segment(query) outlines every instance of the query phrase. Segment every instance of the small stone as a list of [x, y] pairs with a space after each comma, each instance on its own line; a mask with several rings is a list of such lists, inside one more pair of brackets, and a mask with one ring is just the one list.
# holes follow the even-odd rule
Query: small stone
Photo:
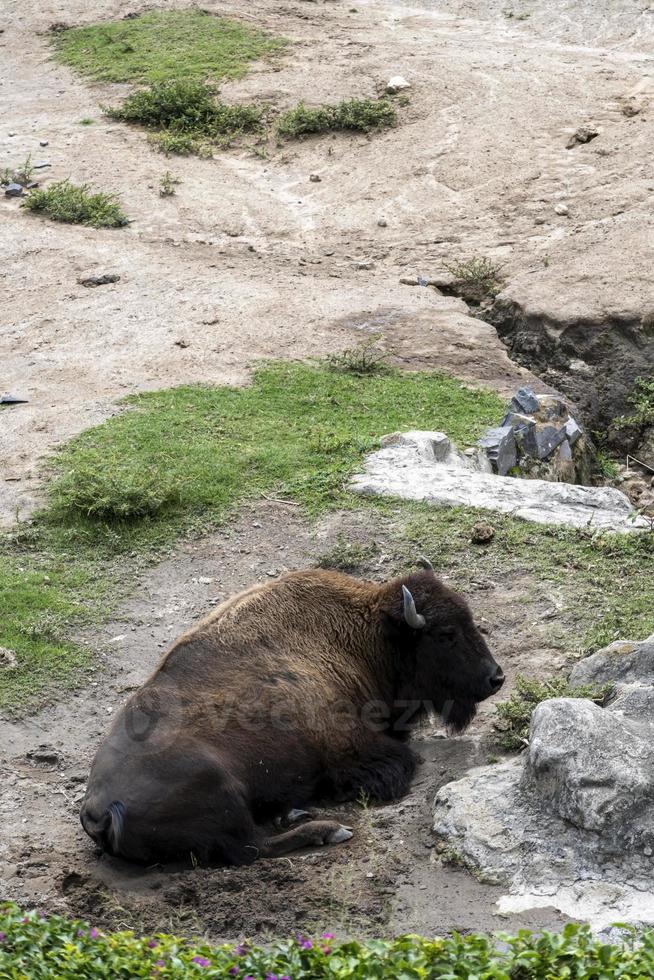
[[183, 338], [180, 338], [173, 343], [181, 349], [185, 349], [189, 347], [190, 345], [189, 341]]
[[5, 188], [5, 196], [12, 197], [17, 197], [23, 195], [24, 189], [22, 185], [16, 182], [10, 182]]
[[316, 182], [321, 182], [322, 178], [317, 174], [316, 173], [312, 173], [309, 178], [311, 182], [318, 183]]
[[390, 78], [386, 86], [386, 92], [389, 94], [395, 94], [403, 90], [411, 87], [410, 83], [403, 77], [398, 75]]
[[0, 404], [12, 405], [17, 404], [29, 403], [29, 398], [19, 395], [8, 393], [0, 396]]
[[569, 418], [565, 425], [566, 438], [570, 446], [574, 446], [582, 434], [582, 430], [578, 424], [573, 418]]
[[382, 217], [378, 219], [377, 223], [379, 227], [387, 227], [387, 223], [388, 224], [386, 219]]
[[4, 647], [0, 647], [0, 669], [11, 669], [16, 667], [17, 663], [16, 653], [14, 651]]
[[203, 576], [198, 578], [198, 582], [202, 584], [210, 584], [215, 580], [211, 577]]
[[538, 398], [538, 404], [537, 408], [533, 413], [538, 421], [542, 421], [563, 420], [568, 418], [569, 414], [566, 404], [562, 399], [554, 395], [540, 395]]
[[576, 145], [589, 143], [599, 135], [598, 130], [590, 126], [581, 126], [575, 131], [566, 144], [566, 148], [570, 149], [575, 147]]
[[40, 139], [39, 144], [42, 147], [46, 147], [49, 145], [49, 141], [47, 140], [41, 140]]
[[367, 260], [365, 261], [359, 261], [355, 263], [355, 268], [358, 270], [369, 270], [375, 267], [372, 261]]
[[561, 216], [565, 216], [569, 215], [569, 209], [567, 205], [561, 204], [556, 204], [554, 208], [555, 213]]
[[495, 530], [491, 525], [484, 522], [477, 522], [473, 527], [471, 533], [471, 542], [477, 544], [484, 544], [491, 541], [495, 534]]
[[120, 281], [120, 275], [113, 273], [107, 273], [105, 274], [95, 274], [85, 277], [78, 278], [78, 283], [87, 288], [92, 288]]

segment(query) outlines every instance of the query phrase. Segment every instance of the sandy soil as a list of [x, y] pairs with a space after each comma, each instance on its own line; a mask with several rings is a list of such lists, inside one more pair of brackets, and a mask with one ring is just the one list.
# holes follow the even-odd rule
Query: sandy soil
[[[294, 41], [280, 63], [257, 65], [245, 80], [224, 85], [224, 98], [264, 98], [277, 106], [376, 94], [392, 74], [402, 72], [414, 87], [397, 129], [381, 135], [316, 139], [275, 149], [263, 160], [244, 147], [219, 154], [214, 160], [164, 158], [149, 148], [143, 133], [103, 118], [98, 105], [118, 99], [123, 87], [87, 84], [50, 60], [46, 32], [52, 22], [84, 23], [143, 9], [142, 0], [47, 0], [39, 5], [7, 2], [0, 39], [8, 110], [0, 121], [0, 165], [18, 165], [29, 151], [35, 162], [49, 162], [42, 179], [70, 178], [120, 193], [133, 224], [111, 231], [52, 225], [20, 210], [17, 200], [2, 198], [3, 331], [0, 336], [0, 391], [26, 395], [30, 403], [2, 411], [0, 519], [7, 523], [32, 509], [39, 492], [39, 459], [62, 440], [115, 412], [117, 399], [129, 392], [195, 381], [245, 383], [250, 365], [259, 357], [306, 357], [349, 345], [361, 321], [386, 334], [409, 366], [426, 364], [508, 392], [524, 373], [509, 362], [492, 329], [467, 318], [464, 305], [428, 289], [399, 285], [401, 274], [428, 274], [453, 259], [486, 253], [502, 263], [508, 280], [518, 279], [523, 294], [535, 286], [539, 305], [584, 287], [604, 309], [642, 301], [645, 281], [651, 293], [652, 176], [648, 163], [652, 132], [646, 111], [652, 91], [654, 12], [643, 0], [504, 2], [390, 3], [298, 0], [284, 5], [236, 0], [204, 6], [250, 19]], [[564, 148], [572, 131], [591, 121], [601, 135], [586, 147]], [[90, 290], [78, 284], [80, 275], [108, 271], [120, 274], [120, 282]], [[158, 197], [158, 178], [169, 167], [184, 180], [173, 198]], [[615, 270], [616, 247], [630, 259]], [[554, 213], [561, 201], [571, 206], [567, 217]], [[625, 98], [639, 110], [624, 116]], [[97, 120], [93, 126], [78, 125], [85, 116]]]
[[[92, 753], [115, 711], [133, 689], [143, 681], [175, 635], [232, 592], [286, 570], [313, 564], [319, 554], [330, 551], [342, 533], [350, 540], [376, 545], [377, 555], [361, 572], [378, 581], [388, 576], [393, 560], [393, 525], [364, 514], [336, 514], [312, 529], [291, 508], [266, 502], [248, 507], [227, 531], [184, 546], [178, 554], [147, 572], [119, 617], [87, 640], [102, 655], [94, 683], [26, 720], [0, 723], [0, 773], [2, 780], [0, 862], [3, 897], [87, 917], [99, 924], [151, 930], [177, 928], [221, 939], [338, 927], [340, 934], [443, 933], [450, 929], [503, 928], [494, 906], [501, 891], [441, 862], [430, 833], [432, 800], [438, 788], [498, 751], [489, 741], [492, 704], [486, 703], [466, 736], [447, 740], [441, 730], [419, 733], [416, 747], [424, 760], [410, 795], [395, 805], [371, 809], [349, 806], [328, 811], [353, 826], [356, 834], [348, 844], [278, 860], [261, 860], [245, 869], [139, 869], [114, 859], [97, 857], [77, 818]], [[491, 564], [480, 558], [480, 567], [470, 586], [469, 600], [511, 682], [517, 671], [548, 674], [565, 664], [564, 645], [550, 625], [559, 600], [521, 572], [510, 579], [495, 580]], [[552, 910], [540, 910], [511, 919], [511, 925], [556, 926], [563, 920]]]

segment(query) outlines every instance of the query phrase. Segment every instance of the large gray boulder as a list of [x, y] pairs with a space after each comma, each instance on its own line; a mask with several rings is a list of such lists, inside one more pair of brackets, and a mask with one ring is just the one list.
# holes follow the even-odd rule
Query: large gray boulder
[[368, 495], [384, 495], [427, 502], [437, 506], [463, 505], [496, 511], [534, 522], [606, 531], [631, 532], [649, 528], [648, 522], [641, 518], [621, 491], [610, 487], [591, 487], [496, 475], [491, 472], [491, 464], [483, 449], [474, 450], [471, 456], [457, 452], [442, 432], [412, 431], [383, 437], [381, 450], [367, 456], [361, 472], [352, 478], [352, 491]]
[[540, 704], [532, 716], [529, 745], [524, 755], [500, 764], [476, 769], [463, 778], [442, 788], [436, 796], [434, 829], [442, 846], [487, 880], [505, 884], [507, 891], [498, 904], [505, 912], [550, 905], [569, 915], [586, 919], [599, 930], [616, 921], [654, 924], [654, 635], [642, 643], [616, 643], [579, 664], [572, 673], [572, 684], [614, 685], [609, 705], [605, 709], [585, 699], [554, 699]]

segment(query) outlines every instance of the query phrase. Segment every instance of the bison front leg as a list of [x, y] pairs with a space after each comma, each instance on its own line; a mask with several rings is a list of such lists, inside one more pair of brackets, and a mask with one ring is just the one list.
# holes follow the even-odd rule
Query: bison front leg
[[312, 820], [281, 834], [266, 839], [260, 849], [260, 856], [267, 857], [279, 857], [304, 847], [320, 846], [341, 843], [353, 837], [351, 828], [334, 821]]
[[358, 746], [354, 752], [336, 762], [330, 767], [329, 780], [334, 801], [344, 802], [364, 797], [376, 802], [390, 802], [404, 796], [409, 790], [417, 763], [417, 757], [409, 747], [384, 735], [372, 739], [368, 739]]

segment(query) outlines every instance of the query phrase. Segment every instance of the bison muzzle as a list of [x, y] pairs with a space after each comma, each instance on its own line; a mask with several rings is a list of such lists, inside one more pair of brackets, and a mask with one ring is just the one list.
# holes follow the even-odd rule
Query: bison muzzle
[[287, 574], [272, 583], [256, 586], [228, 600], [174, 644], [147, 682], [127, 701], [95, 756], [81, 813], [83, 828], [105, 852], [146, 863], [193, 855], [199, 860], [245, 865], [259, 856], [278, 856], [303, 846], [339, 842], [351, 836], [350, 830], [333, 821], [311, 820], [277, 835], [267, 836], [264, 824], [319, 800], [346, 801], [362, 797], [381, 802], [397, 799], [408, 791], [417, 760], [408, 743], [412, 729], [432, 713], [439, 713], [451, 731], [460, 732], [474, 717], [477, 704], [499, 690], [505, 677], [475, 625], [466, 602], [440, 582], [429, 568], [379, 585], [328, 571], [311, 570]]

